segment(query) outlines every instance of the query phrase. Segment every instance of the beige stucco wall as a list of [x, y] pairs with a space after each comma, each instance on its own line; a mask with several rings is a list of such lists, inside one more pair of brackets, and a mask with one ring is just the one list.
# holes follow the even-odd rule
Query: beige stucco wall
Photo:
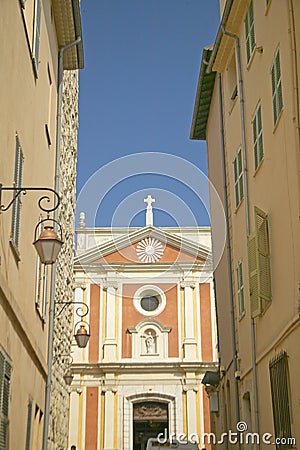
[[[39, 79], [35, 78], [31, 58], [31, 37], [27, 42], [27, 31], [31, 33], [32, 25], [27, 29], [23, 21], [23, 16], [19, 1], [5, 1], [1, 5], [0, 28], [0, 53], [2, 57], [2, 67], [0, 71], [0, 94], [2, 107], [0, 113], [0, 181], [5, 186], [13, 186], [16, 139], [18, 134], [24, 157], [23, 186], [53, 186], [54, 178], [54, 148], [48, 144], [45, 132], [45, 125], [51, 119], [53, 142], [55, 141], [55, 110], [49, 116], [49, 99], [51, 94], [53, 103], [56, 103], [56, 84], [57, 60], [50, 51], [51, 46], [57, 51], [55, 28], [51, 21], [49, 7], [43, 10], [42, 19]], [[9, 449], [25, 448], [27, 413], [27, 405], [30, 397], [33, 401], [33, 412], [36, 404], [43, 412], [44, 403], [46, 368], [47, 322], [45, 326], [35, 307], [36, 253], [32, 245], [34, 228], [38, 221], [40, 212], [37, 206], [37, 200], [41, 195], [28, 192], [26, 196], [22, 196], [22, 204], [19, 255], [19, 263], [9, 243], [12, 208], [0, 215], [0, 250], [1, 254], [0, 277], [1, 281], [0, 344], [11, 360], [12, 364], [11, 391], [9, 410], [10, 424]], [[50, 87], [47, 69], [49, 63], [54, 88]], [[11, 194], [4, 193], [3, 198], [5, 205], [11, 198]], [[33, 8], [33, 0], [28, 0], [25, 7], [29, 10]], [[49, 6], [50, 2], [43, 2]]]
[[[34, 73], [31, 54], [34, 0], [26, 0], [25, 9], [21, 8], [21, 2], [17, 0], [5, 0], [1, 3], [0, 26], [0, 52], [2, 59], [0, 74], [0, 96], [1, 100], [0, 121], [0, 182], [5, 186], [12, 186], [14, 178], [16, 135], [18, 135], [24, 156], [23, 175], [23, 186], [46, 187], [54, 188], [54, 180], [56, 149], [58, 46], [54, 19], [51, 9], [51, 0], [42, 0], [41, 32], [38, 77]], [[19, 252], [15, 252], [10, 244], [12, 208], [0, 214], [0, 346], [9, 358], [12, 364], [9, 410], [9, 450], [25, 447], [27, 419], [27, 410], [29, 399], [33, 402], [33, 418], [37, 407], [44, 413], [47, 363], [48, 313], [44, 324], [35, 304], [36, 272], [37, 255], [32, 243], [34, 239], [34, 229], [41, 213], [36, 203], [43, 193], [28, 192], [22, 199]], [[65, 266], [64, 272], [60, 271], [57, 277], [60, 298], [72, 298], [72, 271], [74, 199], [77, 123], [77, 107], [78, 81], [76, 72], [71, 72], [65, 77], [64, 104], [64, 111], [67, 115], [64, 121], [61, 170], [62, 174], [61, 193], [63, 197], [62, 205], [64, 212], [60, 219], [64, 218], [64, 254], [61, 258], [61, 264]], [[43, 430], [43, 419], [39, 422], [37, 442], [34, 442], [35, 425], [32, 417], [32, 448], [40, 449]], [[2, 197], [3, 202], [6, 206], [12, 198], [12, 193], [4, 193]], [[61, 430], [65, 437], [63, 446], [66, 446], [67, 432], [65, 423]], [[45, 124], [49, 126], [50, 142], [45, 131]], [[63, 406], [67, 405], [68, 396], [63, 394]], [[70, 272], [70, 284], [66, 278]], [[50, 268], [48, 279], [52, 278]], [[48, 291], [48, 306], [50, 296]]]
[[[269, 361], [283, 349], [288, 353], [292, 429], [292, 434], [299, 443], [299, 426], [300, 408], [298, 400], [300, 363], [297, 347], [299, 340], [299, 293], [300, 263], [297, 249], [300, 247], [299, 218], [299, 136], [297, 110], [299, 106], [299, 92], [295, 89], [300, 65], [295, 66], [295, 55], [299, 62], [300, 36], [299, 28], [300, 18], [300, 4], [294, 1], [271, 0], [266, 10], [266, 2], [254, 0], [254, 18], [256, 42], [261, 51], [255, 51], [247, 68], [245, 45], [244, 17], [236, 18], [233, 26], [229, 19], [230, 27], [237, 29], [240, 42], [244, 98], [246, 145], [248, 172], [250, 231], [254, 231], [254, 205], [268, 213], [270, 232], [271, 268], [272, 286], [272, 303], [263, 315], [255, 319], [256, 351], [260, 432], [274, 433], [269, 375]], [[231, 46], [227, 46], [226, 61], [221, 69], [223, 86], [225, 143], [232, 256], [236, 331], [237, 335], [238, 364], [242, 379], [239, 383], [241, 419], [245, 418], [243, 407], [243, 396], [248, 390], [251, 396], [252, 414], [252, 423], [254, 427], [253, 396], [253, 383], [251, 353], [251, 323], [250, 314], [245, 200], [235, 209], [233, 161], [237, 149], [242, 145], [239, 94], [235, 101], [231, 101], [229, 65], [235, 50], [233, 38]], [[207, 140], [209, 175], [218, 191], [222, 191], [219, 132], [218, 119], [219, 109], [215, 85], [207, 128]], [[228, 338], [228, 310], [223, 303], [228, 304], [226, 289], [221, 292], [221, 286], [226, 286], [227, 267], [222, 259], [215, 273], [219, 314], [221, 356], [227, 364], [230, 360], [231, 342]], [[271, 66], [277, 48], [280, 49], [283, 97], [283, 110], [275, 127], [273, 123], [271, 77]], [[264, 159], [258, 170], [254, 173], [254, 160], [252, 126], [252, 119], [259, 100], [262, 108]], [[236, 280], [236, 265], [239, 259], [243, 260], [246, 315], [239, 319]], [[234, 411], [233, 373], [229, 371], [221, 382], [220, 395], [228, 379], [231, 387], [231, 410]], [[225, 425], [221, 414], [214, 417], [215, 426], [220, 430]], [[295, 35], [291, 32], [292, 26], [291, 5], [294, 13]], [[215, 232], [212, 214], [212, 234]], [[228, 408], [228, 397], [225, 404]], [[238, 5], [234, 2], [233, 9]]]

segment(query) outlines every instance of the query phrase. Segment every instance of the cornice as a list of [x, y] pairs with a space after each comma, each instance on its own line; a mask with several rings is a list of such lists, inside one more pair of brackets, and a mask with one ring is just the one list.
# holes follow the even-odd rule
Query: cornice
[[124, 235], [95, 246], [77, 255], [74, 261], [74, 265], [92, 265], [95, 260], [102, 258], [112, 253], [133, 245], [149, 236], [157, 239], [164, 243], [181, 250], [182, 251], [205, 260], [210, 256], [210, 249], [202, 245], [198, 245], [189, 240], [152, 226], [148, 226], [129, 233], [128, 236]]
[[150, 361], [152, 362], [146, 361], [141, 361], [135, 362], [131, 361], [91, 363], [72, 363], [72, 371], [76, 374], [96, 375], [100, 376], [106, 373], [131, 374], [140, 373], [147, 373], [151, 374], [156, 373], [173, 373], [177, 371], [184, 373], [187, 372], [205, 373], [206, 370], [214, 369], [218, 367], [218, 362], [205, 362], [193, 361], [187, 362], [165, 361], [167, 360], [159, 361]]

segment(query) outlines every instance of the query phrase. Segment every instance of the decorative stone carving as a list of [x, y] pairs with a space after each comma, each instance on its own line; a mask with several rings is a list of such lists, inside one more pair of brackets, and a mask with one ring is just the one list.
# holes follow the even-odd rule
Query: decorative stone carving
[[113, 288], [117, 290], [118, 288], [118, 281], [115, 279], [109, 280], [105, 279], [107, 280], [104, 280], [102, 286], [104, 290], [107, 290], [109, 288]]
[[164, 251], [164, 247], [162, 243], [158, 240], [154, 238], [148, 238], [144, 239], [138, 243], [136, 251], [137, 255], [139, 259], [142, 263], [154, 263], [160, 260], [163, 255]]
[[166, 406], [159, 403], [153, 402], [144, 402], [144, 403], [136, 405], [134, 405], [133, 417], [134, 419], [139, 421], [159, 419], [159, 420], [163, 421], [168, 419], [167, 408], [167, 404]]
[[182, 289], [190, 287], [189, 288], [195, 289], [196, 285], [196, 280], [190, 279], [192, 280], [184, 280], [180, 282], [180, 286]]

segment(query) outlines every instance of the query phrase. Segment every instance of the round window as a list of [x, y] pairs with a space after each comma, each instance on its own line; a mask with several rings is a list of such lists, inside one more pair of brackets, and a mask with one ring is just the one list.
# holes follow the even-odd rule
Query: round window
[[157, 297], [156, 296], [146, 295], [148, 296], [143, 296], [141, 299], [141, 307], [146, 311], [151, 312], [149, 311], [154, 311], [158, 308], [159, 304], [159, 301]]
[[139, 288], [135, 293], [133, 298], [133, 302], [136, 309], [142, 315], [151, 317], [159, 315], [164, 309], [166, 305], [166, 297], [163, 291], [160, 287], [153, 285], [144, 285]]

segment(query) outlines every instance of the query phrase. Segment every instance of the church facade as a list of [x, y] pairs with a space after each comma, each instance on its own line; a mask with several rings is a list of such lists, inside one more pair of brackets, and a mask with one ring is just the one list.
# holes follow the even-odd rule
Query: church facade
[[88, 306], [89, 312], [85, 318], [87, 331], [91, 336], [86, 349], [74, 348], [72, 369], [74, 377], [71, 387], [69, 445], [76, 445], [79, 450], [144, 450], [149, 437], [159, 436], [183, 439], [183, 435], [201, 441], [202, 436], [210, 431], [209, 402], [201, 381], [206, 371], [216, 369], [217, 343], [213, 286], [211, 272], [211, 240], [210, 227], [171, 228], [158, 228], [153, 226], [152, 199], [147, 197], [146, 227], [140, 228], [85, 228], [83, 213], [77, 232], [77, 255], [75, 265], [75, 310], [82, 302]]

